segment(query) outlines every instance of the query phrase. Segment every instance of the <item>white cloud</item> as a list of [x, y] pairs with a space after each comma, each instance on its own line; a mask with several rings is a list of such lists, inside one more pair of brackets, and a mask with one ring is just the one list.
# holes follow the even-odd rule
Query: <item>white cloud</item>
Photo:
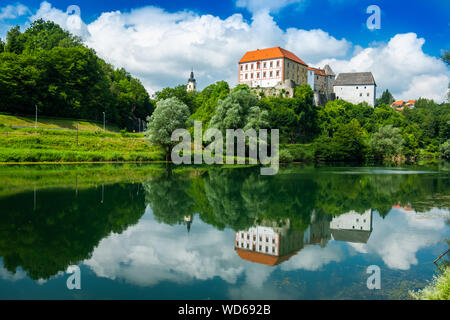
[[[184, 226], [173, 227], [163, 224], [157, 223], [153, 218], [149, 208], [146, 215], [140, 221], [138, 225], [129, 228], [121, 235], [113, 234], [101, 241], [99, 245], [94, 251], [91, 258], [84, 262], [99, 276], [114, 279], [123, 279], [131, 283], [142, 286], [151, 286], [163, 281], [169, 281], [179, 283], [188, 283], [194, 280], [205, 280], [219, 277], [230, 284], [234, 284], [238, 276], [245, 271], [238, 263], [239, 258], [234, 251], [233, 242], [229, 240], [230, 233], [216, 230], [195, 219], [196, 232], [188, 234]], [[174, 228], [179, 228], [178, 232], [174, 232]]]
[[373, 73], [378, 86], [378, 93], [388, 88], [396, 99], [415, 99], [420, 97], [434, 99], [440, 102], [445, 100], [448, 82], [450, 81], [450, 73], [447, 67], [440, 59], [428, 55], [423, 52], [422, 48], [425, 42], [424, 38], [418, 38], [415, 33], [407, 33], [405, 34], [398, 34], [391, 38], [387, 44], [375, 44], [374, 46], [364, 49], [358, 48], [353, 56], [349, 60], [327, 59], [323, 60], [320, 64], [329, 63], [336, 72], [344, 72], [369, 71]]
[[[199, 15], [189, 12], [168, 13], [159, 8], [147, 7], [124, 13], [118, 11], [103, 14], [87, 27], [90, 35], [86, 40], [87, 44], [93, 48], [104, 58], [118, 67], [123, 67], [142, 79], [144, 84], [151, 92], [170, 85], [185, 84], [190, 70], [192, 66], [201, 87], [219, 80], [226, 80], [234, 86], [237, 82], [237, 63], [246, 51], [266, 47], [281, 46], [293, 51], [306, 62], [315, 62], [324, 57], [343, 57], [352, 45], [344, 39], [338, 40], [322, 30], [302, 30], [291, 28], [284, 32], [269, 14], [263, 11], [254, 14], [251, 22], [246, 22], [240, 14], [235, 14], [225, 19], [218, 18], [211, 15]], [[304, 41], [300, 45], [297, 41]]]
[[[392, 210], [385, 219], [381, 219], [378, 215], [374, 216], [373, 231], [367, 244], [350, 244], [357, 252], [366, 254], [366, 253], [378, 255], [389, 269], [409, 270], [412, 265], [416, 265], [418, 262], [416, 255], [419, 250], [432, 246], [439, 242], [443, 239], [446, 230], [445, 221], [441, 216], [449, 213], [446, 209], [434, 209], [429, 212], [419, 214], [402, 210]], [[440, 212], [438, 216], [435, 212]]]
[[26, 273], [22, 270], [16, 270], [16, 272], [14, 274], [10, 272], [3, 267], [3, 265], [1, 265], [0, 268], [0, 278], [4, 280], [13, 282], [19, 280], [26, 278]]
[[6, 7], [0, 8], [0, 21], [8, 19], [15, 19], [30, 13], [30, 10], [25, 6], [19, 3], [20, 4], [12, 5], [7, 5]]
[[83, 37], [87, 45], [93, 48], [103, 58], [117, 67], [123, 67], [140, 79], [150, 93], [167, 86], [173, 86], [186, 83], [192, 66], [200, 88], [223, 79], [233, 85], [237, 85], [237, 63], [246, 51], [261, 48], [280, 46], [292, 51], [309, 65], [323, 67], [327, 62], [337, 72], [372, 71], [378, 84], [378, 96], [385, 89], [389, 89], [397, 99], [431, 98], [440, 101], [445, 100], [450, 74], [445, 64], [437, 58], [425, 54], [422, 49], [425, 41], [414, 33], [397, 34], [385, 43], [374, 43], [367, 48], [353, 44], [344, 38], [340, 39], [321, 29], [306, 30], [295, 28], [281, 29], [269, 12], [274, 12], [284, 7], [305, 2], [296, 0], [274, 1], [238, 0], [236, 6], [248, 8], [252, 13], [251, 21], [246, 21], [241, 14], [235, 14], [223, 19], [212, 15], [201, 15], [187, 11], [169, 13], [163, 9], [149, 6], [125, 12], [116, 11], [102, 13], [98, 19], [87, 25], [77, 16], [72, 16], [44, 1], [37, 12], [30, 17], [31, 21], [42, 18], [54, 21], [73, 33]]
[[345, 259], [343, 252], [340, 247], [331, 242], [324, 248], [317, 245], [308, 246], [304, 248], [297, 254], [288, 261], [281, 265], [281, 269], [286, 271], [304, 269], [302, 270], [314, 271], [318, 270], [323, 267], [323, 266], [332, 262], [339, 262]]
[[45, 1], [41, 3], [40, 7], [35, 14], [30, 17], [30, 20], [33, 21], [40, 19], [49, 20], [54, 22], [58, 24], [63, 28], [67, 30], [73, 34], [79, 36], [83, 38], [87, 38], [89, 36], [86, 25], [78, 14], [70, 14], [66, 11], [63, 11], [53, 7], [49, 2]]

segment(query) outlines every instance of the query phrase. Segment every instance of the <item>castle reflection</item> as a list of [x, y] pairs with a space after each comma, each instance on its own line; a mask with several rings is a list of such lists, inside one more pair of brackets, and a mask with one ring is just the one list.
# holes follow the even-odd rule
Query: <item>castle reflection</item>
[[324, 248], [327, 244], [329, 240], [340, 241], [355, 243], [367, 243], [372, 231], [372, 210], [368, 210], [361, 214], [353, 211], [334, 217], [323, 214], [319, 214], [314, 211], [311, 216], [311, 220], [309, 225], [305, 231], [297, 230], [293, 228], [290, 219], [275, 221], [261, 220], [257, 225], [250, 228], [246, 231], [240, 231], [235, 233], [235, 252], [244, 260], [271, 266], [275, 266], [288, 260], [295, 255], [305, 247], [311, 245], [318, 245]]

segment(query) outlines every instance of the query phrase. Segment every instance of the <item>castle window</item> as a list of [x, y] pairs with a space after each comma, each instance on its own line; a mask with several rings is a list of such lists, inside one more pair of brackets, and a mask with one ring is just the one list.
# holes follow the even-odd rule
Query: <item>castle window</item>
[[357, 85], [356, 89], [360, 88], [358, 87]]
[[277, 78], [279, 75], [279, 71], [276, 72]]
[[257, 69], [260, 69], [260, 62], [257, 62]]
[[362, 97], [362, 93], [360, 93], [360, 97]]
[[263, 67], [266, 68], [266, 62], [264, 62]]
[[272, 77], [273, 76], [273, 72], [271, 71], [270, 73], [270, 77]]
[[257, 76], [258, 80], [260, 77], [260, 73], [258, 71]]
[[270, 66], [272, 69], [273, 66], [273, 62], [270, 62]]
[[266, 72], [263, 73], [263, 78], [266, 78]]
[[251, 68], [253, 71], [254, 65], [254, 64], [251, 64]]
[[251, 73], [251, 79], [253, 79], [253, 73]]
[[245, 70], [248, 70], [248, 65], [245, 65]]
[[248, 79], [248, 74], [245, 74], [245, 79]]
[[280, 65], [280, 61], [277, 61], [277, 67], [281, 66]]
[[242, 72], [243, 70], [243, 66], [241, 64], [240, 69]]
[[370, 95], [368, 92], [367, 94], [368, 98]]

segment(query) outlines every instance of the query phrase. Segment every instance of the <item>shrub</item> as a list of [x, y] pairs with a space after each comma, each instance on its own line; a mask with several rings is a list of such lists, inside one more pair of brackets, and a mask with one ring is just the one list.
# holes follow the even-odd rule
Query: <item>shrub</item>
[[441, 157], [447, 160], [450, 160], [450, 139], [445, 142], [445, 143], [441, 145], [440, 150]]
[[293, 162], [294, 158], [291, 153], [287, 150], [283, 149], [284, 150], [280, 150], [279, 157], [279, 162], [282, 163], [288, 163]]

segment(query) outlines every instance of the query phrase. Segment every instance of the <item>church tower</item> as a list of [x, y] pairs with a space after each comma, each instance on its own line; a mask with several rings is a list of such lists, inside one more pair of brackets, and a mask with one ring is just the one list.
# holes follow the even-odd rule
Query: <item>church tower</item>
[[192, 69], [190, 76], [190, 78], [188, 80], [187, 86], [187, 90], [188, 92], [192, 92], [196, 91], [196, 81], [194, 77], [194, 73]]

